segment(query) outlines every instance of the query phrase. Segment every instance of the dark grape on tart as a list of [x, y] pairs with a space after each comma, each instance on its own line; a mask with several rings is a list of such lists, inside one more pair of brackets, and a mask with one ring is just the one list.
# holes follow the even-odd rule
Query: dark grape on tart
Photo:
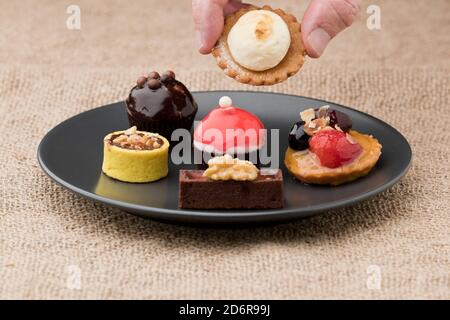
[[352, 129], [352, 119], [346, 114], [326, 106], [317, 109], [308, 109], [300, 113], [301, 121], [295, 123], [289, 135], [289, 147], [285, 155], [285, 164], [289, 171], [299, 180], [305, 183], [338, 185], [353, 181], [360, 177], [367, 175], [373, 168], [381, 155], [381, 146], [377, 139], [369, 135], [362, 134]]

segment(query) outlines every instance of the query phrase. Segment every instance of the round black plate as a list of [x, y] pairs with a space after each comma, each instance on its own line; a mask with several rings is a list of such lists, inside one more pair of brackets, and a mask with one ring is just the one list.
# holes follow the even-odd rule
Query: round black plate
[[[280, 210], [229, 210], [199, 211], [178, 209], [178, 170], [188, 167], [171, 165], [168, 178], [149, 184], [134, 184], [124, 183], [108, 178], [101, 171], [103, 137], [111, 132], [128, 128], [128, 123], [124, 101], [101, 107], [82, 113], [63, 122], [50, 131], [44, 138], [39, 146], [38, 157], [41, 167], [55, 181], [68, 189], [93, 200], [117, 207], [139, 216], [174, 222], [197, 223], [232, 223], [278, 221], [306, 217], [324, 211], [350, 205], [369, 198], [385, 190], [395, 184], [407, 171], [410, 165], [412, 155], [410, 146], [404, 137], [389, 125], [371, 116], [355, 110], [328, 102], [296, 96], [280, 94], [232, 91], [219, 92], [198, 92], [193, 94], [199, 105], [197, 119], [201, 119], [218, 103], [218, 99], [225, 94], [231, 96], [235, 105], [243, 107], [260, 117], [268, 129], [280, 129], [280, 159], [285, 181], [285, 207]], [[347, 113], [353, 119], [354, 129], [375, 136], [383, 146], [383, 153], [377, 165], [369, 175], [352, 183], [336, 187], [304, 185], [291, 177], [282, 163], [287, 145], [287, 134], [292, 125], [299, 117], [299, 111], [311, 107], [319, 107], [326, 104]]]

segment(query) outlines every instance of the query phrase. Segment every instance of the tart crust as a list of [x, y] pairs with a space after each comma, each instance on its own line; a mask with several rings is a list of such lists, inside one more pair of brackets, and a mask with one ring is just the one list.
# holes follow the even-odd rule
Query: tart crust
[[136, 132], [154, 136], [163, 141], [163, 145], [157, 149], [147, 150], [139, 150], [127, 149], [111, 144], [110, 140], [113, 135], [121, 134], [125, 131], [118, 131], [107, 135], [104, 139], [104, 155], [102, 167], [102, 171], [109, 177], [125, 182], [136, 183], [146, 183], [155, 181], [168, 176], [168, 156], [169, 144], [168, 140], [161, 135], [142, 131]]
[[[301, 28], [300, 24], [294, 16], [286, 13], [280, 9], [273, 9], [269, 6], [264, 6], [261, 8], [255, 6], [251, 6], [239, 10], [233, 14], [226, 17], [222, 35], [215, 47], [212, 51], [212, 55], [216, 58], [218, 66], [224, 70], [225, 74], [241, 83], [258, 86], [263, 85], [271, 85], [282, 82], [294, 75], [300, 70], [304, 62], [306, 53], [301, 37]], [[291, 37], [291, 45], [284, 59], [276, 66], [270, 69], [262, 71], [255, 71], [247, 69], [236, 62], [233, 58], [229, 49], [227, 40], [229, 33], [240, 17], [252, 10], [262, 10], [271, 11], [279, 15], [286, 23], [289, 29]]]
[[381, 144], [373, 137], [369, 135], [365, 135], [351, 129], [349, 133], [354, 140], [361, 145], [362, 149], [361, 155], [351, 163], [337, 168], [329, 168], [321, 166], [315, 154], [308, 150], [304, 152], [288, 148], [285, 155], [285, 164], [289, 171], [299, 180], [306, 183], [315, 184], [325, 184], [338, 185], [356, 180], [358, 178], [367, 175], [373, 168], [377, 162], [381, 154]]

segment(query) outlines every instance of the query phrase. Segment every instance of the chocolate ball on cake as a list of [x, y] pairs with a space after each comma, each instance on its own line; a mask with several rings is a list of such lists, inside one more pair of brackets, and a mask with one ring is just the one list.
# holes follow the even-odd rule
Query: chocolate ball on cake
[[136, 86], [133, 87], [126, 101], [127, 106], [127, 110], [130, 126], [137, 126], [138, 130], [158, 133], [170, 140], [173, 131], [180, 128], [191, 130], [195, 116], [198, 110], [197, 104], [189, 91], [184, 84], [177, 80], [174, 71], [168, 71], [160, 75], [158, 72], [154, 71], [149, 73], [147, 77], [139, 77]]

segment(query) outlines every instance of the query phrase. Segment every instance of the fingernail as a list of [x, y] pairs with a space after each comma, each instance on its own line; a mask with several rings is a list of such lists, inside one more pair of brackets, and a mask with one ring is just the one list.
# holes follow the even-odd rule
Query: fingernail
[[310, 33], [307, 39], [307, 40], [309, 44], [318, 56], [321, 56], [325, 50], [326, 46], [327, 46], [331, 39], [330, 35], [323, 29], [321, 28], [317, 28]]
[[201, 49], [202, 49], [204, 45], [203, 38], [201, 31], [196, 31], [196, 36], [198, 48], [199, 51], [201, 51]]

